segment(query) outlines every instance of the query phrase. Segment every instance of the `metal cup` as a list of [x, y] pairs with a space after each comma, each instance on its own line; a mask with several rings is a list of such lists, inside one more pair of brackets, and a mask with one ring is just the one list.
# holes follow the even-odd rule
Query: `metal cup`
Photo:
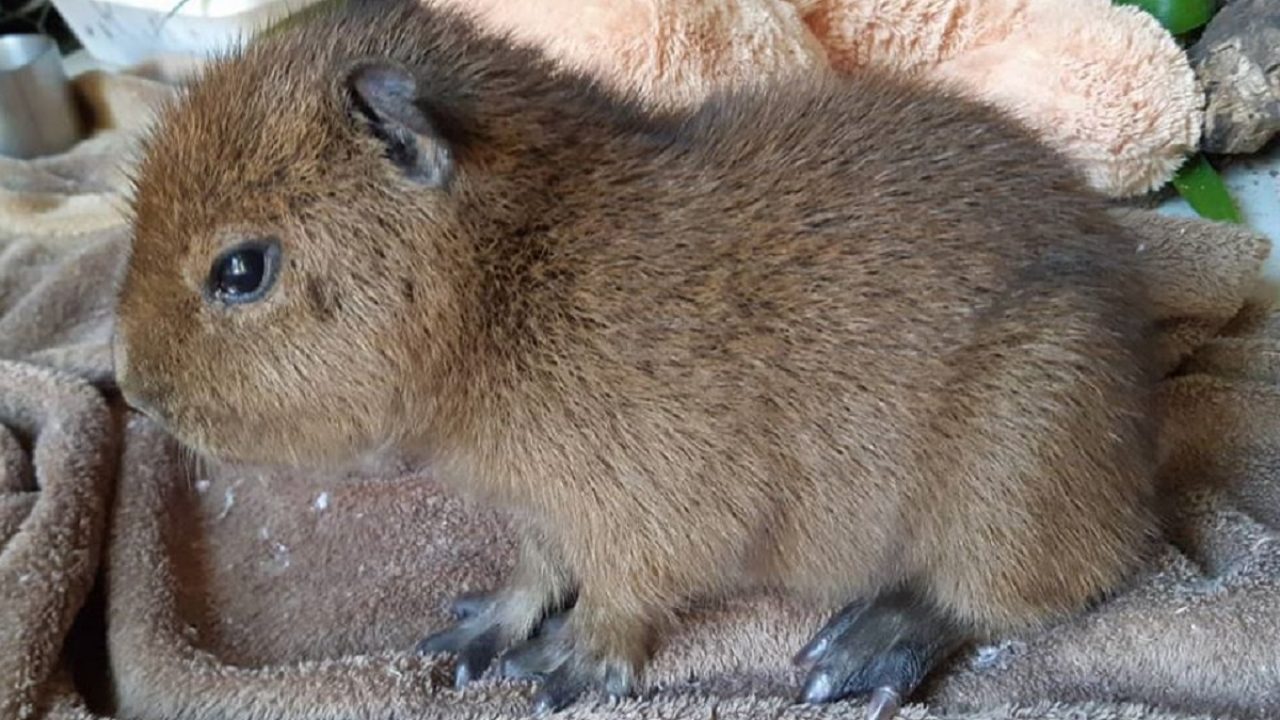
[[57, 47], [51, 37], [38, 34], [0, 35], [0, 154], [18, 158], [28, 158], [59, 153], [68, 149], [82, 137], [78, 108]]

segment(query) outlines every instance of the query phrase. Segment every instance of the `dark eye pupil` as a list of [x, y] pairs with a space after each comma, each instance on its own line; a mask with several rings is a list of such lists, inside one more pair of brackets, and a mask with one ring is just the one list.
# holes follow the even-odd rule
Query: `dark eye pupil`
[[237, 296], [251, 294], [258, 290], [265, 276], [266, 262], [264, 254], [259, 250], [242, 250], [229, 255], [222, 260], [217, 269], [217, 289], [220, 294], [231, 296]]
[[228, 250], [213, 261], [207, 282], [207, 292], [215, 299], [225, 303], [244, 303], [253, 302], [263, 297], [274, 283], [278, 268], [280, 251], [278, 243], [273, 240], [247, 242]]

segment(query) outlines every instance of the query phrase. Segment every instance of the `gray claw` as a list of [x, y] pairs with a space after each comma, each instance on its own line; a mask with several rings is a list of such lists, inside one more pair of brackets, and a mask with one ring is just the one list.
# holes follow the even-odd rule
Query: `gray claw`
[[876, 689], [871, 696], [866, 715], [866, 720], [889, 720], [895, 717], [901, 705], [901, 697], [897, 691], [891, 687], [883, 686]]
[[819, 704], [824, 703], [831, 699], [835, 690], [832, 676], [828, 673], [822, 672], [812, 673], [807, 680], [802, 691], [802, 702], [809, 704]]

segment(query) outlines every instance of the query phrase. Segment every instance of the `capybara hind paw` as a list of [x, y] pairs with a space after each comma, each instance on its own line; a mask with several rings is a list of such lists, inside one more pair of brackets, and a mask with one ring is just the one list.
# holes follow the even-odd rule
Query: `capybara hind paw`
[[915, 691], [928, 674], [962, 641], [963, 636], [954, 624], [911, 591], [901, 590], [883, 595], [871, 602], [853, 602], [834, 615], [831, 619], [795, 657], [795, 662], [809, 671], [800, 698], [805, 703], [826, 703], [846, 698], [870, 695], [867, 720], [882, 720], [893, 717], [903, 700]]

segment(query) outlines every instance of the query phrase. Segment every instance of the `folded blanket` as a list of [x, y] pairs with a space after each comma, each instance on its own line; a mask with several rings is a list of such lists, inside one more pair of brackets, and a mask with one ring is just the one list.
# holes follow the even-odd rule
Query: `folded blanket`
[[[27, 162], [0, 159], [0, 497], [0, 718], [524, 718], [529, 688], [489, 678], [459, 693], [449, 688], [449, 660], [414, 656], [414, 642], [446, 621], [443, 608], [452, 594], [494, 585], [512, 562], [513, 543], [502, 518], [446, 493], [421, 471], [389, 464], [342, 476], [262, 471], [196, 462], [157, 427], [124, 410], [112, 386], [109, 348], [113, 283], [128, 244], [122, 201], [135, 133], [175, 81], [169, 65], [129, 75], [90, 73], [76, 82], [100, 130], [65, 156]], [[1168, 507], [1168, 542], [1128, 587], [1093, 610], [1046, 631], [963, 652], [902, 713], [902, 717], [1128, 720], [1280, 716], [1280, 325], [1254, 297], [1268, 241], [1240, 228], [1119, 209], [1117, 216], [1139, 234], [1160, 310], [1164, 367], [1163, 497]], [[586, 700], [565, 713], [570, 718], [828, 718], [861, 716], [856, 701], [811, 709], [791, 702], [800, 678], [787, 660], [825, 618], [825, 611], [774, 597], [745, 597], [694, 609], [654, 659], [644, 696], [624, 702]]]

